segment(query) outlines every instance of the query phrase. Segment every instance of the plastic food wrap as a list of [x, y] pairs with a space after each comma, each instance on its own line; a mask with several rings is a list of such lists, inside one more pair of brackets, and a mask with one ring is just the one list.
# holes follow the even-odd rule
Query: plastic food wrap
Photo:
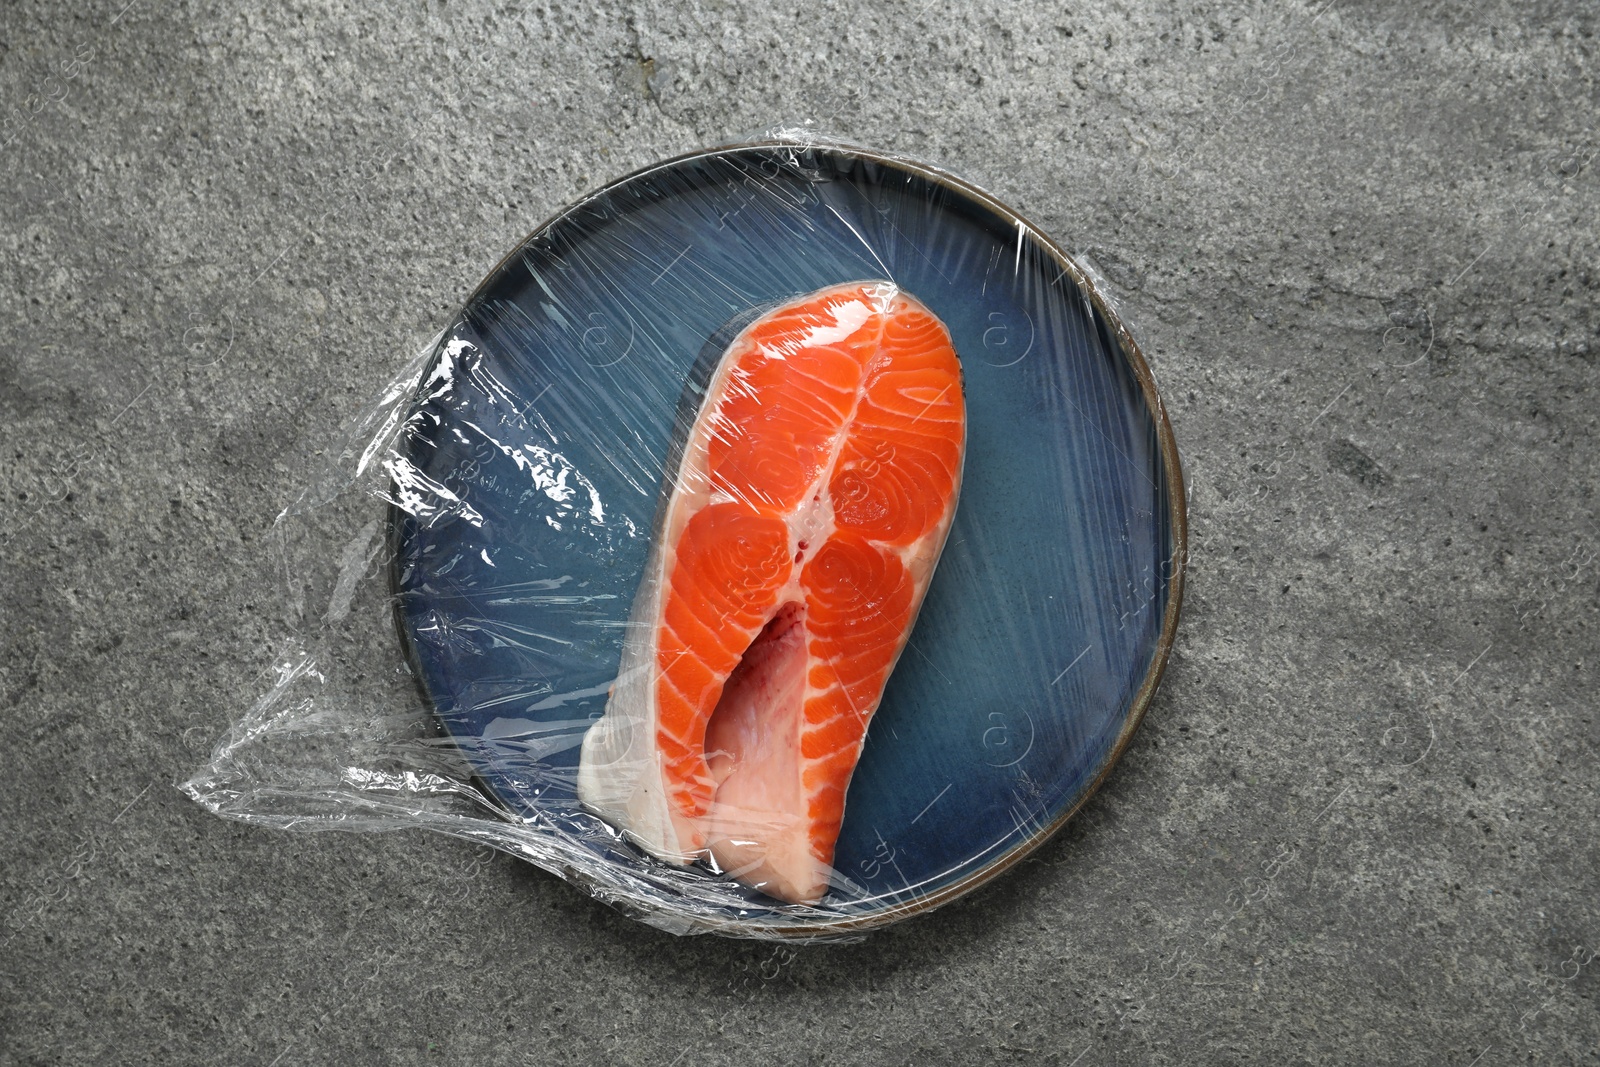
[[278, 664], [278, 680], [241, 717], [185, 790], [217, 814], [287, 829], [433, 829], [510, 851], [663, 930], [777, 938], [847, 938], [953, 899], [1015, 863], [1061, 826], [1109, 772], [1149, 704], [1175, 630], [1182, 586], [1184, 500], [1176, 450], [1150, 374], [1127, 331], [1082, 269], [1027, 223], [977, 189], [927, 165], [802, 133], [780, 131], [661, 163], [607, 186], [549, 220], [495, 269], [433, 343], [389, 383], [274, 530], [298, 633]]

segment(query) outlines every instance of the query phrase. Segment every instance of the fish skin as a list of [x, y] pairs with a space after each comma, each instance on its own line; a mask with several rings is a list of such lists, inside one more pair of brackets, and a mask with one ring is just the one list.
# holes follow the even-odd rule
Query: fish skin
[[848, 784], [885, 685], [906, 643], [949, 530], [959, 494], [966, 438], [961, 370], [946, 328], [924, 306], [889, 282], [869, 281], [830, 287], [778, 306], [737, 334], [714, 369], [664, 488], [665, 503], [632, 615], [619, 672], [604, 714], [584, 737], [578, 779], [580, 803], [651, 854], [676, 864], [705, 863], [780, 900], [813, 904], [826, 895]]

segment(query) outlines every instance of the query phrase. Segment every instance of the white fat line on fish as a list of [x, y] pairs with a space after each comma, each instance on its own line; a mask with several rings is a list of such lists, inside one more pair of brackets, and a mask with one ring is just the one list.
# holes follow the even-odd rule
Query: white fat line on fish
[[947, 385], [936, 395], [934, 399], [928, 402], [918, 414], [911, 420], [912, 424], [921, 420], [928, 410], [942, 399], [951, 387]]

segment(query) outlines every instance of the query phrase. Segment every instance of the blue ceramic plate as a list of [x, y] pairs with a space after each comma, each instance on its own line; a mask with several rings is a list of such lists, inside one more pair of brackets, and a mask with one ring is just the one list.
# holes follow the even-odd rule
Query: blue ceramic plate
[[772, 142], [715, 149], [663, 163], [618, 181], [557, 216], [508, 257], [470, 298], [425, 377], [400, 450], [413, 475], [391, 524], [398, 617], [417, 674], [437, 714], [506, 814], [562, 835], [586, 862], [562, 865], [580, 880], [587, 860], [639, 872], [637, 900], [613, 888], [609, 898], [642, 910], [674, 906], [657, 865], [577, 808], [573, 793], [578, 739], [603, 709], [644, 563], [676, 406], [691, 368], [710, 338], [751, 310], [844, 281], [889, 277], [947, 323], [965, 370], [969, 424], [966, 473], [954, 526], [917, 625], [872, 724], [851, 788], [835, 863], [840, 883], [820, 908], [793, 909], [707, 873], [682, 903], [686, 916], [796, 934], [864, 929], [953, 899], [1027, 855], [1087, 800], [1125, 747], [1152, 697], [1177, 624], [1185, 543], [1184, 497], [1175, 446], [1148, 370], [1133, 341], [1083, 273], [1045, 237], [989, 196], [941, 172], [858, 149]]

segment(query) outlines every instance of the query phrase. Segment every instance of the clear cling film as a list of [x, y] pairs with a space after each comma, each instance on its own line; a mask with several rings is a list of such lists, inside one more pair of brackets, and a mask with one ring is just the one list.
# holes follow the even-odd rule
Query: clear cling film
[[665, 931], [763, 938], [850, 938], [957, 898], [1034, 850], [1091, 796], [1130, 739], [1159, 682], [1181, 605], [1186, 518], [1177, 451], [1149, 369], [1099, 285], [1045, 236], [984, 192], [929, 165], [790, 128], [663, 162], [616, 181], [557, 214], [503, 260], [434, 340], [383, 386], [273, 530], [298, 633], [277, 658], [277, 679], [243, 711], [185, 791], [216, 814], [283, 829], [434, 829], [518, 855]]

